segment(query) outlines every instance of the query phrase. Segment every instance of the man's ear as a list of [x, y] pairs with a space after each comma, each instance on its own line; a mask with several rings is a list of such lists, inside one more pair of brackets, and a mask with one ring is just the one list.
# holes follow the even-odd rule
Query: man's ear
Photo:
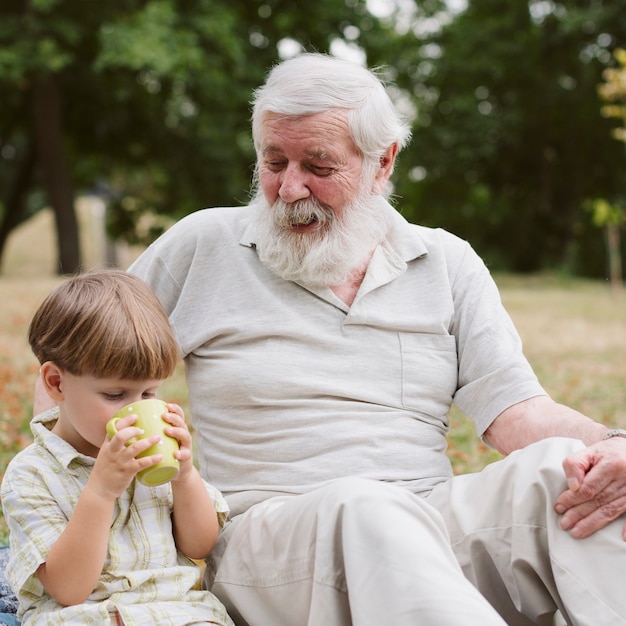
[[394, 143], [388, 148], [380, 158], [379, 162], [379, 166], [376, 173], [372, 187], [373, 194], [382, 194], [390, 177], [394, 167], [396, 157], [398, 153], [398, 144]]
[[65, 398], [62, 389], [63, 376], [64, 374], [63, 370], [51, 361], [47, 361], [41, 366], [40, 373], [40, 377], [44, 388], [49, 397], [56, 402], [60, 402]]

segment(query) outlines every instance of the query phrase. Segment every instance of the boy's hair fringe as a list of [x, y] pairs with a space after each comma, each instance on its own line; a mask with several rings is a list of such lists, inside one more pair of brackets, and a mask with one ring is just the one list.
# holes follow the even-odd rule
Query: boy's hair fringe
[[132, 380], [166, 379], [173, 374], [180, 355], [178, 345], [173, 333], [166, 313], [150, 287], [137, 277], [120, 270], [100, 270], [80, 274], [63, 283], [47, 296], [36, 312], [30, 324], [28, 338], [32, 349], [41, 364], [51, 361], [74, 376], [89, 375], [99, 378], [115, 377]]

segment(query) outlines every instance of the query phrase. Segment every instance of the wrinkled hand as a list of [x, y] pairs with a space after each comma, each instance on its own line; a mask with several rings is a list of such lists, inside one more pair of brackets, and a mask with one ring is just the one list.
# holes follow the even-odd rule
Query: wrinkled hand
[[[626, 439], [619, 437], [614, 438], [594, 444], [571, 455], [564, 460], [563, 465], [569, 488], [561, 494], [555, 504], [556, 513], [562, 514], [561, 527], [571, 532], [574, 538], [586, 538], [626, 512]], [[622, 532], [626, 541], [626, 522]]]

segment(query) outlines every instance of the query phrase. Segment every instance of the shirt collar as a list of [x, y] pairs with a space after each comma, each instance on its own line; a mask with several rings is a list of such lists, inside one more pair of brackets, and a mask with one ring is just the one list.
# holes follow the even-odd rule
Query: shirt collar
[[58, 407], [54, 407], [34, 417], [30, 424], [34, 439], [34, 442], [46, 449], [57, 461], [61, 466], [69, 469], [74, 465], [93, 466], [95, 459], [78, 452], [74, 447], [54, 433], [51, 430], [59, 417], [59, 411]]
[[403, 261], [407, 262], [415, 260], [428, 254], [428, 250], [422, 238], [419, 233], [419, 226], [408, 222], [404, 216], [394, 208], [388, 205], [391, 210], [391, 226], [389, 234], [383, 246], [387, 247], [396, 253]]

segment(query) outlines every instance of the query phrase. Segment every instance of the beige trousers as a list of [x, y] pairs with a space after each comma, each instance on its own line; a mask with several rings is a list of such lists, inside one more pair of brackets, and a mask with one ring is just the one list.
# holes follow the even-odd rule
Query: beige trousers
[[568, 439], [552, 439], [532, 445], [475, 474], [455, 478], [436, 488], [426, 501], [397, 486], [361, 479], [340, 479], [304, 495], [279, 497], [263, 502], [234, 520], [225, 530], [207, 568], [207, 580], [238, 626], [472, 626], [550, 624], [559, 607], [570, 626], [614, 626], [626, 623], [626, 599], [623, 572], [626, 561], [626, 546], [621, 538], [622, 519], [586, 540], [576, 540], [560, 529], [551, 505], [565, 486], [561, 460], [583, 444]]

